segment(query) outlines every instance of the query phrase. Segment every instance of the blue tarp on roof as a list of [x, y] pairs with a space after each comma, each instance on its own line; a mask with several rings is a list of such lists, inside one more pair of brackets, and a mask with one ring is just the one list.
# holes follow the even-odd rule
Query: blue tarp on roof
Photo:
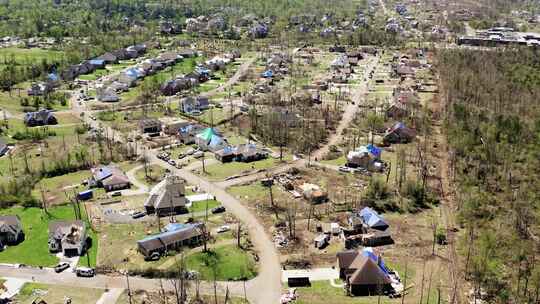
[[375, 262], [376, 262], [379, 267], [387, 276], [389, 275], [389, 271], [381, 257], [376, 255], [371, 247], [367, 247], [362, 250], [362, 255], [368, 257]]
[[164, 231], [169, 232], [179, 230], [187, 227], [188, 226], [187, 224], [177, 223], [170, 223], [164, 227]]
[[273, 71], [269, 70], [266, 71], [262, 73], [262, 77], [267, 78], [272, 78], [273, 76]]
[[368, 207], [364, 208], [360, 211], [360, 216], [364, 222], [368, 227], [380, 230], [384, 230], [388, 228], [389, 226], [381, 216], [377, 214], [377, 212], [372, 209]]
[[210, 70], [200, 66], [198, 67], [196, 67], [195, 71], [199, 73], [204, 75], [208, 75], [210, 74]]
[[102, 166], [104, 167], [99, 168], [96, 174], [95, 175], [95, 179], [96, 177], [97, 181], [102, 181], [102, 180], [107, 178], [113, 174], [112, 170], [108, 167]]
[[157, 239], [159, 238], [173, 235], [179, 231], [190, 229], [193, 227], [195, 227], [195, 225], [191, 224], [186, 224], [185, 226], [179, 229], [165, 232], [147, 237], [139, 241], [140, 242], [142, 242]]
[[213, 135], [210, 140], [209, 144], [207, 144], [211, 147], [215, 147], [221, 145], [223, 141], [223, 138], [219, 136], [215, 135]]
[[137, 78], [141, 77], [141, 73], [139, 72], [140, 71], [134, 68], [131, 68], [127, 70], [126, 69], [125, 74], [128, 76], [133, 78]]
[[376, 255], [371, 251], [367, 250], [363, 250], [362, 252], [363, 256], [369, 257], [371, 259], [375, 262], [378, 262], [378, 259]]
[[47, 80], [53, 81], [57, 81], [59, 80], [59, 76], [55, 73], [51, 73], [49, 74], [48, 74], [47, 78], [49, 79]]
[[89, 61], [90, 64], [95, 65], [100, 65], [100, 66], [105, 64], [105, 61], [100, 59], [93, 59]]
[[193, 128], [193, 125], [190, 124], [180, 128], [179, 131], [181, 133], [186, 133], [190, 132]]
[[223, 151], [226, 153], [232, 153], [234, 152], [234, 148], [230, 146], [225, 146], [227, 147], [224, 147]]
[[381, 154], [381, 149], [371, 144], [368, 144], [366, 147], [367, 150], [372, 154], [378, 158], [380, 158]]

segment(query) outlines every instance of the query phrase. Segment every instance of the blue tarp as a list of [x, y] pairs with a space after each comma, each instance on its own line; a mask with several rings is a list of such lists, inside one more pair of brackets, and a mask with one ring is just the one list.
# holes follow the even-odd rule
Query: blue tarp
[[222, 144], [223, 140], [224, 139], [216, 135], [213, 135], [210, 140], [209, 144], [207, 145], [210, 147], [216, 147]]
[[49, 73], [51, 74], [48, 74], [47, 78], [49, 79], [47, 80], [54, 81], [58, 81], [59, 79], [58, 75], [54, 73]]
[[381, 149], [371, 144], [368, 144], [366, 147], [367, 150], [372, 154], [378, 158], [380, 158], [381, 154]]
[[89, 62], [91, 65], [95, 65], [100, 66], [105, 64], [105, 61], [100, 59], [92, 59], [94, 60], [90, 60]]
[[169, 232], [179, 230], [187, 227], [189, 225], [178, 223], [170, 223], [164, 227], [164, 231]]
[[266, 71], [262, 73], [262, 77], [267, 78], [272, 78], [273, 76], [273, 71], [269, 70]]
[[92, 198], [93, 196], [93, 190], [87, 190], [78, 193], [78, 198], [81, 200], [87, 200]]
[[131, 68], [127, 70], [126, 70], [125, 74], [130, 77], [134, 78], [138, 78], [141, 77], [141, 73], [136, 69], [135, 68]]
[[364, 222], [368, 227], [380, 230], [384, 230], [388, 228], [389, 226], [381, 216], [377, 214], [377, 212], [372, 209], [368, 207], [366, 207], [360, 211], [360, 216]]
[[174, 235], [179, 232], [182, 231], [195, 227], [195, 225], [191, 224], [186, 224], [185, 226], [179, 229], [165, 232], [147, 237], [139, 241], [140, 242], [148, 241], [149, 240], [158, 239], [162, 237], [170, 236]]
[[107, 178], [112, 175], [112, 170], [109, 168], [104, 166], [99, 169], [98, 170], [96, 174], [95, 175], [95, 179], [96, 177], [97, 181], [102, 181], [102, 180]]

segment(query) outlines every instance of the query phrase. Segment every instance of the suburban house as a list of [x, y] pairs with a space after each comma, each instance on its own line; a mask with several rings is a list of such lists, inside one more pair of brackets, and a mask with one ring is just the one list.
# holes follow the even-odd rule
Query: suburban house
[[388, 107], [386, 110], [386, 115], [388, 118], [401, 119], [407, 116], [408, 116], [409, 112], [407, 108], [406, 104], [399, 102], [392, 102]]
[[386, 130], [383, 140], [384, 144], [401, 143], [407, 143], [412, 141], [416, 136], [416, 131], [412, 129], [407, 127], [404, 123], [398, 122], [392, 127]]
[[345, 283], [345, 288], [350, 295], [357, 296], [369, 296], [383, 294], [393, 290], [390, 272], [386, 267], [380, 256], [375, 255], [372, 249], [368, 247], [362, 251], [356, 250], [350, 250], [337, 253], [337, 263], [340, 277]]
[[118, 168], [114, 166], [101, 166], [91, 169], [92, 176], [89, 182], [89, 186], [94, 187], [103, 187], [107, 192], [125, 189], [130, 188], [131, 184], [128, 177]]
[[356, 168], [360, 167], [372, 171], [380, 171], [382, 168], [382, 164], [380, 160], [382, 150], [370, 144], [367, 145], [360, 147], [353, 151], [349, 151], [347, 155], [347, 166], [352, 168]]
[[260, 160], [268, 157], [268, 153], [261, 150], [254, 144], [241, 144], [235, 147], [226, 146], [222, 149], [215, 151], [215, 158], [224, 163], [231, 162], [235, 160], [241, 162], [251, 162]]
[[24, 234], [22, 224], [18, 216], [11, 215], [9, 216], [0, 216], [0, 250], [6, 245], [16, 245], [24, 240]]
[[72, 221], [54, 221], [49, 224], [49, 238], [48, 243], [49, 247], [49, 251], [53, 253], [60, 252], [65, 256], [79, 256], [83, 255], [86, 248], [88, 237], [85, 223], [80, 220], [76, 220]]
[[203, 131], [205, 128], [204, 126], [197, 124], [190, 124], [180, 128], [178, 132], [178, 137], [181, 142], [185, 144], [191, 144], [195, 143], [195, 141], [196, 135]]
[[242, 162], [251, 162], [260, 160], [264, 159], [268, 157], [268, 153], [264, 152], [260, 149], [254, 144], [241, 144], [236, 147], [234, 151], [236, 160]]
[[98, 60], [102, 60], [107, 64], [113, 64], [118, 62], [118, 58], [113, 54], [109, 52], [108, 52], [94, 59]]
[[178, 176], [173, 175], [169, 175], [162, 181], [152, 189], [147, 199], [144, 204], [147, 214], [155, 214], [158, 216], [165, 216], [173, 214], [186, 213], [187, 211], [186, 207], [185, 186], [185, 181]]
[[96, 89], [96, 96], [98, 101], [103, 102], [115, 102], [119, 101], [119, 97], [115, 89], [110, 87], [102, 87]]
[[157, 119], [147, 118], [148, 119], [143, 119], [139, 121], [139, 128], [141, 133], [158, 133], [162, 131], [161, 121]]
[[173, 121], [165, 122], [164, 125], [163, 130], [165, 134], [170, 135], [177, 135], [181, 128], [188, 126], [190, 123], [184, 120], [177, 120]]
[[25, 125], [29, 127], [49, 125], [54, 125], [58, 123], [58, 122], [52, 111], [51, 111], [43, 109], [42, 110], [35, 112], [33, 112], [25, 113], [24, 117], [24, 121]]
[[9, 147], [8, 146], [4, 140], [0, 138], [0, 157], [4, 155], [9, 151]]
[[225, 146], [223, 149], [219, 150], [214, 153], [216, 159], [223, 163], [233, 162], [236, 156], [235, 152], [235, 148], [234, 148], [230, 146]]
[[93, 60], [89, 60], [89, 64], [90, 64], [96, 69], [104, 69], [106, 64], [105, 60], [99, 59], [91, 59]]
[[184, 113], [190, 114], [191, 113], [195, 111], [200, 111], [207, 110], [209, 107], [209, 101], [207, 97], [205, 97], [199, 96], [195, 98], [191, 97], [186, 97], [181, 100], [180, 105], [180, 110]]
[[185, 246], [194, 247], [199, 245], [204, 241], [205, 235], [204, 223], [195, 223], [193, 224], [182, 224], [168, 225], [165, 232], [145, 238], [137, 242], [139, 252], [147, 258], [151, 257], [156, 254], [160, 256], [171, 250], [176, 250]]
[[195, 144], [197, 144], [201, 150], [214, 152], [222, 149], [228, 145], [225, 139], [213, 128], [208, 128], [203, 131], [195, 136]]
[[383, 218], [374, 210], [368, 207], [364, 207], [359, 213], [359, 215], [365, 225], [370, 228], [379, 230], [383, 231], [389, 228], [389, 226]]
[[42, 96], [47, 94], [52, 91], [53, 87], [51, 84], [47, 83], [40, 82], [38, 83], [33, 83], [29, 89], [27, 90], [27, 94], [30, 96]]

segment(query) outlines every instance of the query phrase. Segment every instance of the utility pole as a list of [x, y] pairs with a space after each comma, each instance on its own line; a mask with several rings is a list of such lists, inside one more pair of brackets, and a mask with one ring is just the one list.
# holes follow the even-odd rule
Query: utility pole
[[130, 287], [129, 278], [129, 274], [127, 270], [125, 272], [127, 285], [128, 293], [129, 303], [132, 304], [132, 295]]

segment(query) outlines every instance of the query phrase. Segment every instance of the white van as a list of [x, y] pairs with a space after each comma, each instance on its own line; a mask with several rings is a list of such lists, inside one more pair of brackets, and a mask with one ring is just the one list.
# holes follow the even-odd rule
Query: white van
[[92, 277], [96, 274], [95, 273], [94, 269], [85, 267], [79, 267], [75, 269], [75, 272], [78, 277]]

